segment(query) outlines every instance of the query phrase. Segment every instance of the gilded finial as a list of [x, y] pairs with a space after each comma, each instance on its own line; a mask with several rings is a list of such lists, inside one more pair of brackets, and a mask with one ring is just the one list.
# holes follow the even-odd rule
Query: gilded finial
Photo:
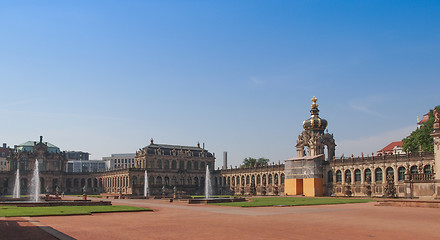
[[313, 103], [311, 106], [312, 109], [314, 109], [318, 108], [318, 104], [316, 103], [318, 99], [314, 96], [311, 100]]
[[150, 144], [154, 144], [154, 141], [152, 137], [150, 140]]
[[197, 145], [198, 148], [200, 148], [200, 142], [198, 142]]

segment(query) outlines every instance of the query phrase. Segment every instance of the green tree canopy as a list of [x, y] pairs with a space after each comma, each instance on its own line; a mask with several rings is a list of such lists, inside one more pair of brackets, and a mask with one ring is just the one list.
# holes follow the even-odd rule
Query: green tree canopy
[[[403, 145], [402, 147], [405, 152], [419, 152], [421, 147], [424, 152], [433, 152], [433, 139], [431, 135], [433, 128], [434, 119], [433, 112], [432, 108], [429, 113], [429, 119], [407, 137], [403, 139]], [[440, 105], [435, 107], [440, 112]]]
[[249, 167], [257, 165], [257, 166], [261, 166], [266, 165], [268, 164], [270, 160], [266, 158], [261, 158], [261, 157], [257, 159], [250, 157], [243, 159], [243, 165], [242, 163], [241, 167]]

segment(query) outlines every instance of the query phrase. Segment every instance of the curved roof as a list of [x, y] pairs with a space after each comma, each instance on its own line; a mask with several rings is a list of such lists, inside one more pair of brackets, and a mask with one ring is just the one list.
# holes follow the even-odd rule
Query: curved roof
[[[35, 141], [28, 141], [26, 142], [21, 144], [17, 146], [17, 150], [24, 151], [33, 152], [34, 148], [39, 142]], [[50, 143], [46, 142], [40, 142], [47, 146], [47, 151], [53, 153], [60, 153], [60, 149], [56, 146]]]

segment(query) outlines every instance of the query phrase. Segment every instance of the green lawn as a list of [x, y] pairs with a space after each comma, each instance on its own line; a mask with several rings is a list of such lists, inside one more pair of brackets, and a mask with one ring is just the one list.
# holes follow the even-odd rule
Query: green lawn
[[304, 197], [258, 197], [256, 198], [251, 198], [250, 201], [246, 202], [222, 203], [211, 203], [214, 205], [230, 206], [243, 207], [254, 207], [277, 206], [293, 206], [314, 205], [342, 204], [351, 203], [364, 203], [369, 202], [375, 200], [369, 199], [363, 199], [341, 198], [330, 198], [318, 197], [314, 198]]
[[69, 215], [89, 215], [93, 213], [116, 212], [123, 212], [146, 211], [152, 211], [151, 209], [128, 206], [65, 206], [43, 207], [27, 207], [5, 206], [0, 206], [0, 217], [10, 217], [33, 216], [46, 216]]

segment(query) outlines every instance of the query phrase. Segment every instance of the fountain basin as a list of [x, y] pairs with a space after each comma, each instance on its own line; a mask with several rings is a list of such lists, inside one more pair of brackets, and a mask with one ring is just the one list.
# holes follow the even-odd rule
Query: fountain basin
[[188, 202], [190, 204], [201, 204], [214, 203], [218, 203], [235, 202], [242, 202], [247, 201], [246, 198], [239, 197], [235, 197], [233, 198], [203, 198], [189, 199]]
[[63, 206], [97, 206], [112, 205], [110, 201], [101, 201], [81, 200], [64, 200], [60, 201], [35, 202], [23, 201], [0, 201], [0, 206], [8, 206], [27, 207], [42, 207]]

